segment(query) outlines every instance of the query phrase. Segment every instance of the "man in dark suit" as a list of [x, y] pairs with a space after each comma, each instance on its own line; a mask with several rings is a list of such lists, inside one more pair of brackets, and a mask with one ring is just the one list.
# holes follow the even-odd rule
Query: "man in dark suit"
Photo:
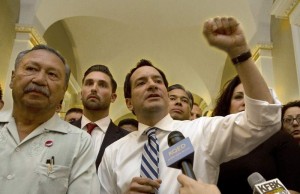
[[116, 126], [112, 121], [109, 116], [109, 112], [110, 104], [114, 102], [117, 96], [116, 93], [117, 84], [108, 68], [103, 65], [92, 65], [85, 73], [82, 82], [81, 98], [83, 106], [83, 113], [82, 117], [78, 120], [72, 123], [74, 125], [82, 129], [87, 131], [91, 136], [93, 140], [94, 144], [94, 153], [97, 158], [96, 160], [96, 164], [97, 170], [101, 161], [105, 148], [112, 143], [119, 139], [128, 134], [127, 131]]

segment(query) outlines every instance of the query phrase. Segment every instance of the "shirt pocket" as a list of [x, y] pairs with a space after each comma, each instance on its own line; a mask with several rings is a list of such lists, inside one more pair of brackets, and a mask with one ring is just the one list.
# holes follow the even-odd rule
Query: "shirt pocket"
[[44, 193], [42, 194], [52, 193], [50, 194], [57, 193], [67, 193], [70, 172], [70, 168], [66, 166], [54, 165], [52, 165], [52, 167], [47, 164], [39, 164], [36, 169], [35, 172], [38, 176], [38, 183], [39, 181], [38, 188], [38, 193]]

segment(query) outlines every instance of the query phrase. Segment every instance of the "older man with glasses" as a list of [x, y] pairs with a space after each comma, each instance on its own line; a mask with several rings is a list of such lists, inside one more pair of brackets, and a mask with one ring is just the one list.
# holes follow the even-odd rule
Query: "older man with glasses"
[[288, 103], [283, 106], [282, 111], [282, 125], [283, 130], [284, 130], [292, 135], [299, 143], [300, 146], [300, 100], [296, 100]]

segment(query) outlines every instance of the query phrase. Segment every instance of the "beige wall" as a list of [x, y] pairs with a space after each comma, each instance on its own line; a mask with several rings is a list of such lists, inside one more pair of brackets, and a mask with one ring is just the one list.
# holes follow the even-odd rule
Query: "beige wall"
[[272, 52], [274, 68], [275, 85], [275, 89], [278, 96], [282, 103], [285, 103], [292, 100], [299, 99], [299, 93], [298, 89], [296, 69], [294, 52], [293, 45], [292, 35], [289, 20], [278, 19], [272, 18], [271, 27], [271, 36], [273, 44], [273, 48]]
[[66, 59], [71, 69], [71, 71], [75, 79], [77, 79], [77, 69], [72, 42], [71, 43], [70, 37], [64, 26], [64, 25], [63, 21], [58, 21], [49, 27], [45, 33], [43, 37], [49, 46], [54, 48], [60, 52]]
[[[15, 32], [15, 23], [17, 23], [18, 19], [19, 9], [20, 3], [19, 5], [19, 0], [0, 0], [0, 54], [0, 70], [1, 74], [0, 78], [0, 82], [2, 89], [4, 89], [6, 77], [7, 75], [10, 76], [12, 72], [8, 72], [8, 67], [15, 37], [16, 33]], [[3, 91], [6, 92], [8, 91]]]

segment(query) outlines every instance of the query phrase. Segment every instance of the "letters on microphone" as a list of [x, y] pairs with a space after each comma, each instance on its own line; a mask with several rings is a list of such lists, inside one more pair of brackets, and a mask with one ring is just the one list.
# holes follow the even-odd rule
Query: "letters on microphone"
[[264, 194], [289, 194], [289, 193], [285, 187], [281, 182], [280, 180], [275, 178], [276, 179], [274, 179], [261, 183], [255, 185], [255, 188], [259, 193]]
[[188, 137], [184, 139], [183, 139], [167, 149], [163, 151], [163, 155], [167, 166], [175, 168], [180, 168], [179, 163], [181, 160], [189, 158], [187, 159], [191, 160], [191, 163], [193, 163], [193, 155], [194, 151], [193, 147], [189, 138]]
[[271, 180], [267, 181], [265, 179], [262, 175], [257, 172], [253, 172], [248, 178], [248, 182], [253, 191], [254, 194], [291, 194], [281, 182], [280, 180], [276, 178]]

